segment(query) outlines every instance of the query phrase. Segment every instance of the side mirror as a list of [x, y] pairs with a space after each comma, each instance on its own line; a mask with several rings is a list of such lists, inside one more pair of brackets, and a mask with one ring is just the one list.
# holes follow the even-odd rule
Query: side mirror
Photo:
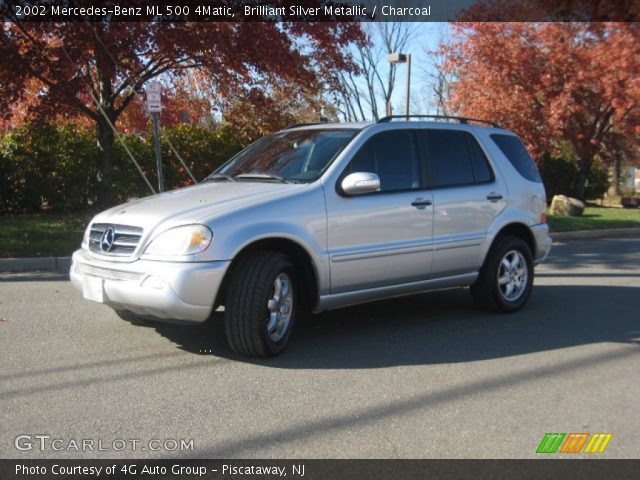
[[344, 193], [348, 195], [355, 195], [369, 193], [377, 191], [380, 189], [380, 179], [375, 173], [365, 172], [358, 172], [347, 175], [342, 181], [341, 188]]

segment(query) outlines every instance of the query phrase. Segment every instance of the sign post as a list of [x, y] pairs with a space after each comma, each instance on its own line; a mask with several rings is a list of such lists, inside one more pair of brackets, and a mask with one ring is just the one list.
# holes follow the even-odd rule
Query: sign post
[[158, 176], [158, 183], [159, 193], [164, 191], [163, 173], [159, 138], [159, 113], [162, 109], [161, 102], [161, 86], [159, 82], [150, 82], [146, 89], [146, 100], [147, 108], [152, 118], [154, 133], [154, 138], [155, 152]]

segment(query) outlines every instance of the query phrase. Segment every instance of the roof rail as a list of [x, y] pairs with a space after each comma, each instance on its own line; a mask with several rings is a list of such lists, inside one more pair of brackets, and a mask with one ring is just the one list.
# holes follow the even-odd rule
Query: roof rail
[[304, 126], [306, 126], [321, 125], [329, 123], [328, 121], [320, 121], [320, 122], [300, 123], [290, 125], [285, 127], [283, 130], [286, 130]]
[[410, 115], [396, 115], [386, 116], [379, 119], [376, 123], [387, 123], [395, 119], [405, 119], [407, 120], [411, 118], [426, 118], [438, 120], [458, 121], [461, 124], [467, 125], [471, 122], [486, 124], [491, 126], [495, 128], [501, 128], [498, 124], [492, 121], [487, 120], [455, 116], [433, 115], [421, 115], [414, 114]]

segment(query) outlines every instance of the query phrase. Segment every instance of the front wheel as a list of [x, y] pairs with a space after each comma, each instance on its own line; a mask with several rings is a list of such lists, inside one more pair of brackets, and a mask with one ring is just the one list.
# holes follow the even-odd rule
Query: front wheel
[[526, 242], [516, 236], [506, 236], [498, 239], [491, 249], [475, 283], [471, 287], [471, 293], [476, 303], [480, 306], [489, 310], [503, 312], [515, 312], [525, 305], [532, 291], [534, 273], [533, 264], [533, 257], [530, 249]]
[[296, 277], [293, 265], [288, 257], [280, 253], [265, 251], [256, 251], [243, 256], [234, 267], [227, 290], [225, 310], [225, 329], [228, 342], [231, 348], [238, 353], [255, 357], [269, 357], [277, 354], [286, 348], [295, 322], [298, 303], [295, 282]]

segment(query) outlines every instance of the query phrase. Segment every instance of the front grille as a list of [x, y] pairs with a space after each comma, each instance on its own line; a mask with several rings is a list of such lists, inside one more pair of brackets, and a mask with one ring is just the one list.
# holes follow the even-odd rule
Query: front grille
[[129, 280], [136, 281], [141, 279], [144, 274], [137, 272], [131, 272], [100, 267], [89, 265], [88, 264], [78, 263], [78, 268], [82, 273], [104, 278], [116, 280]]
[[[105, 255], [120, 256], [129, 256], [134, 252], [139, 242], [143, 232], [142, 228], [138, 227], [114, 224], [96, 223], [91, 225], [89, 241], [89, 248], [91, 251]], [[109, 248], [109, 241], [103, 245], [103, 235], [110, 227], [113, 231], [113, 237]]]

